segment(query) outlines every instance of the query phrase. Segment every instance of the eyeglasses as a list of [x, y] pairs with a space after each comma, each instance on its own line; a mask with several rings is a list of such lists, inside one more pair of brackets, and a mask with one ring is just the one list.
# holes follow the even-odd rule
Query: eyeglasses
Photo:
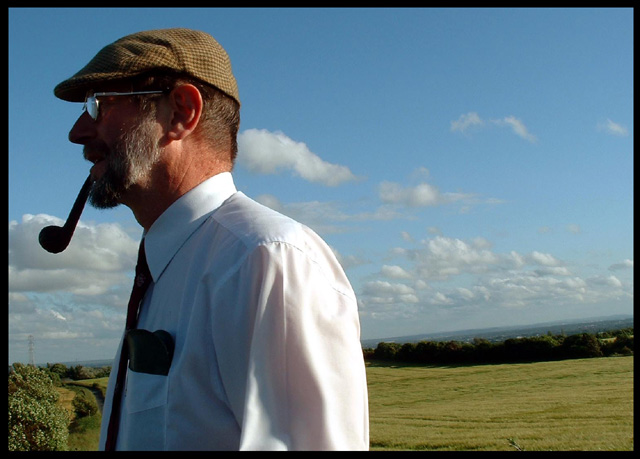
[[98, 98], [101, 97], [124, 96], [142, 95], [151, 94], [159, 94], [164, 93], [167, 91], [156, 90], [151, 91], [144, 91], [121, 93], [123, 92], [98, 92], [86, 97], [85, 104], [84, 102], [83, 110], [86, 110], [93, 120], [97, 120], [99, 113], [99, 103]]

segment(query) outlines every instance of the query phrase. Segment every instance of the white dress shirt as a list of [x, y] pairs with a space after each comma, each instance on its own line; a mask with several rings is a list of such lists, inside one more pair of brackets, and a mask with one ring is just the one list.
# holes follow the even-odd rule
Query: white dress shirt
[[[168, 376], [138, 373], [129, 369], [123, 398], [117, 450], [338, 450], [369, 449], [368, 398], [356, 299], [350, 283], [328, 245], [310, 229], [254, 201], [236, 190], [230, 173], [222, 173], [207, 180], [174, 202], [155, 222], [144, 237], [146, 251], [153, 282], [144, 299], [137, 328], [169, 331], [176, 345]], [[100, 448], [104, 447], [117, 368], [113, 365], [104, 406]]]

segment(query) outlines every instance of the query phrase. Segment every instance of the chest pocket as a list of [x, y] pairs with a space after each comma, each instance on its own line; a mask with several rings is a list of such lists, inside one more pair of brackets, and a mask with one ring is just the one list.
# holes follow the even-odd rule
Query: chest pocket
[[125, 401], [127, 410], [130, 414], [166, 405], [168, 396], [168, 376], [136, 372], [129, 369], [127, 376], [126, 397]]
[[152, 332], [142, 329], [134, 329], [128, 331], [126, 335], [126, 343], [128, 347], [130, 356], [127, 378], [126, 407], [130, 414], [162, 406], [167, 403], [168, 385], [168, 374], [171, 366], [174, 345], [172, 336], [166, 331], [160, 330]]

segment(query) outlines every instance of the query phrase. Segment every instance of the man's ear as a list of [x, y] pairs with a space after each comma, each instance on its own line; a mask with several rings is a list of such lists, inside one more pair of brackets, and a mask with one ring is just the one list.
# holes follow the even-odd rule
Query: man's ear
[[184, 84], [175, 87], [168, 96], [171, 112], [170, 119], [170, 123], [168, 127], [167, 136], [168, 140], [180, 140], [187, 136], [195, 129], [199, 122], [202, 113], [203, 105], [202, 97], [199, 90], [194, 86], [190, 84]]

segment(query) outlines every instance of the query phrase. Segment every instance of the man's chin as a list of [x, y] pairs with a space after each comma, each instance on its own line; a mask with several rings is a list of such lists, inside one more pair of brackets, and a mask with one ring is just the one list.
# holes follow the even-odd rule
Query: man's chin
[[98, 209], [110, 209], [120, 205], [120, 194], [107, 185], [105, 187], [104, 181], [100, 181], [95, 182], [88, 199], [91, 206]]
[[90, 198], [89, 203], [94, 208], [103, 210], [110, 209], [117, 207], [121, 203], [119, 202], [100, 200], [91, 199]]

